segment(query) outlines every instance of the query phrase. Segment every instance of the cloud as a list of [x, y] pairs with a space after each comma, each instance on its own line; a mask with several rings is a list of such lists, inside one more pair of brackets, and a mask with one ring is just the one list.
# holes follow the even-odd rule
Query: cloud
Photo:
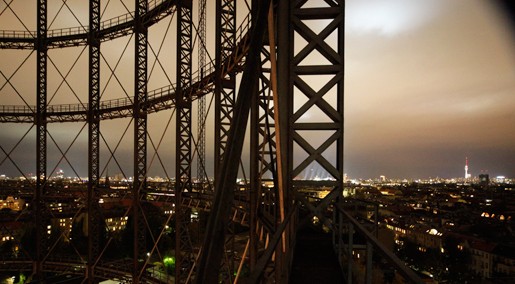
[[411, 31], [431, 21], [441, 10], [443, 1], [439, 0], [432, 1], [422, 0], [352, 0], [346, 2], [346, 26], [347, 32], [354, 33], [375, 33], [384, 36], [394, 36], [398, 34]]

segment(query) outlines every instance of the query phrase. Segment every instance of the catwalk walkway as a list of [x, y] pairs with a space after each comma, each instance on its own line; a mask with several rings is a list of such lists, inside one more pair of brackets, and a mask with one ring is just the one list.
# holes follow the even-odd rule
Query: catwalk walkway
[[344, 278], [341, 272], [336, 255], [332, 247], [332, 233], [325, 233], [318, 229], [305, 226], [307, 227], [300, 228], [297, 234], [297, 241], [294, 254], [290, 281], [291, 284], [306, 283], [344, 283]]

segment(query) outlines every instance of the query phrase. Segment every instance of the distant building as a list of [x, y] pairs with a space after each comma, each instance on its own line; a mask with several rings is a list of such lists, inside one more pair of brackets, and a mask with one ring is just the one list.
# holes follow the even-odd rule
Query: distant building
[[496, 245], [492, 243], [476, 240], [471, 241], [467, 240], [464, 247], [470, 251], [471, 255], [471, 263], [470, 270], [474, 272], [477, 275], [483, 278], [489, 278], [492, 276], [494, 259], [494, 250]]
[[484, 187], [488, 187], [489, 183], [489, 175], [487, 174], [480, 174], [479, 177], [479, 181], [480, 185]]
[[[70, 238], [70, 234], [72, 229], [73, 222], [73, 218], [69, 217], [67, 218], [52, 218], [50, 229], [53, 227], [59, 227], [59, 230], [64, 238], [63, 241], [65, 242], [69, 242]], [[51, 229], [48, 233], [50, 234], [51, 233]]]
[[0, 199], [0, 209], [9, 209], [15, 211], [19, 211], [23, 209], [25, 204], [25, 201], [21, 199], [15, 198], [13, 196], [9, 196], [4, 200]]
[[495, 256], [494, 266], [494, 270], [496, 274], [502, 277], [504, 276], [511, 277], [515, 277], [515, 247], [505, 246], [507, 245], [498, 244], [494, 250]]
[[419, 224], [406, 226], [406, 224], [402, 225], [396, 224], [388, 224], [387, 222], [386, 227], [391, 230], [395, 233], [395, 239], [397, 243], [401, 238], [405, 238], [419, 246], [419, 250], [424, 251], [427, 249], [436, 249], [440, 250], [443, 246], [443, 242], [442, 233], [435, 229], [420, 225]]
[[510, 246], [508, 245], [495, 243], [477, 239], [467, 238], [463, 244], [458, 246], [461, 249], [465, 249], [469, 251], [471, 256], [469, 268], [472, 272], [484, 279], [490, 278], [491, 279], [505, 279], [509, 278], [511, 279], [515, 277], [515, 247]]
[[[19, 240], [23, 234], [25, 227], [23, 223], [18, 221], [15, 221], [11, 222], [6, 222], [2, 223], [2, 230], [0, 230], [0, 245], [1, 245], [5, 242], [10, 241]], [[18, 249], [16, 244], [15, 250], [19, 250]]]
[[60, 170], [56, 171], [55, 177], [56, 179], [60, 179], [60, 180], [64, 179], [64, 171], [62, 169], [58, 169]]
[[506, 177], [504, 176], [497, 176], [496, 178], [496, 182], [499, 183], [505, 183], [506, 181]]
[[113, 232], [122, 230], [126, 228], [128, 217], [126, 216], [122, 217], [114, 217], [108, 218], [104, 221], [106, 221], [106, 225], [109, 229], [109, 230]]

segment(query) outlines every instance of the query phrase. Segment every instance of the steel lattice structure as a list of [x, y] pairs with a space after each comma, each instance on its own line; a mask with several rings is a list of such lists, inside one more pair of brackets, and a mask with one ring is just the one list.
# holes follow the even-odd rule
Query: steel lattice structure
[[[36, 75], [35, 106], [29, 105], [12, 85], [13, 75], [4, 75], [0, 95], [6, 86], [12, 86], [26, 105], [0, 105], [0, 125], [28, 124], [36, 128], [35, 180], [30, 215], [19, 219], [32, 219], [35, 225], [36, 251], [21, 258], [7, 260], [5, 269], [29, 270], [34, 280], [44, 281], [51, 274], [69, 273], [83, 276], [84, 282], [94, 283], [101, 279], [115, 278], [136, 283], [169, 283], [174, 277], [176, 283], [186, 282], [209, 283], [216, 279], [233, 283], [240, 277], [252, 282], [286, 283], [293, 253], [300, 205], [310, 209], [311, 214], [331, 226], [325, 210], [341, 195], [343, 183], [344, 0], [300, 0], [252, 1], [216, 0], [213, 11], [199, 6], [199, 14], [214, 15], [214, 47], [209, 47], [205, 29], [208, 16], [194, 15], [195, 4], [206, 5], [206, 1], [178, 0], [148, 0], [120, 1], [123, 5], [135, 8], [115, 18], [104, 19], [105, 5], [103, 0], [89, 0], [88, 23], [79, 27], [50, 29], [53, 20], [48, 17], [49, 5], [56, 5], [53, 1], [37, 0], [36, 31], [0, 31], [0, 50], [27, 50], [36, 52]], [[131, 120], [133, 128], [132, 161], [133, 176], [129, 189], [109, 192], [127, 205], [119, 214], [131, 222], [130, 255], [122, 259], [114, 259], [107, 254], [115, 240], [103, 233], [106, 229], [105, 219], [112, 212], [100, 206], [108, 181], [102, 163], [104, 148], [110, 153], [108, 160], [120, 164], [115, 155], [119, 144], [109, 146], [103, 134], [104, 121]], [[58, 146], [48, 126], [61, 123], [87, 125], [87, 189], [74, 191], [76, 207], [57, 214], [50, 203], [67, 195], [50, 184], [53, 170], [48, 163], [49, 144], [53, 141], [65, 162], [73, 164], [66, 155], [80, 135], [80, 131], [67, 150]], [[58, 69], [49, 57], [48, 50], [64, 50], [79, 47], [87, 48], [87, 102], [52, 104], [53, 95], [49, 97], [49, 67], [53, 66], [65, 85], [69, 85], [66, 72]], [[166, 188], [164, 193], [149, 185], [149, 169], [155, 157], [163, 164], [156, 144], [150, 134], [149, 117], [169, 110], [174, 112], [174, 176], [158, 186]], [[87, 225], [86, 253], [74, 246], [65, 260], [57, 251], [60, 242], [68, 237], [62, 231], [53, 239], [48, 226], [60, 214], [79, 219], [84, 214]], [[128, 36], [133, 45], [133, 86], [126, 86], [116, 75], [116, 67], [106, 62], [103, 45]], [[150, 42], [150, 27], [167, 21], [175, 27], [172, 42], [175, 49], [173, 62], [161, 62], [166, 56], [155, 50]], [[313, 177], [305, 177], [313, 167], [321, 167], [325, 181], [315, 182], [331, 189], [331, 193], [318, 203], [312, 204], [297, 190], [314, 184]], [[188, 226], [191, 207], [210, 211], [203, 244], [193, 245]], [[165, 263], [163, 247], [174, 218], [175, 274], [149, 273], [156, 265], [151, 262]], [[246, 248], [236, 257], [227, 255], [227, 247], [234, 243], [232, 222], [249, 227]], [[150, 90], [151, 54], [155, 57], [154, 65], [172, 69], [168, 86]], [[122, 98], [104, 99], [104, 69], [129, 94]], [[151, 206], [161, 206], [173, 211], [155, 228]], [[205, 177], [208, 160], [205, 156], [211, 143], [215, 183]], [[192, 62], [197, 44], [206, 50], [214, 49], [214, 57], [206, 64], [206, 55], [199, 52], [199, 65]], [[24, 137], [9, 151], [1, 144], [5, 157], [0, 165], [11, 161], [19, 171], [18, 161], [11, 154]], [[213, 122], [208, 122], [205, 103], [211, 96], [214, 103]], [[242, 186], [236, 187], [243, 168], [249, 168], [248, 181]], [[214, 140], [204, 144], [207, 123], [212, 123]], [[191, 169], [197, 154], [197, 175], [202, 183], [195, 182]], [[248, 275], [239, 277], [243, 264], [249, 268]], [[62, 0], [60, 9], [73, 10]], [[245, 147], [251, 157], [242, 157]], [[193, 117], [195, 107], [199, 108], [198, 117]], [[4, 1], [7, 10], [13, 1]]]

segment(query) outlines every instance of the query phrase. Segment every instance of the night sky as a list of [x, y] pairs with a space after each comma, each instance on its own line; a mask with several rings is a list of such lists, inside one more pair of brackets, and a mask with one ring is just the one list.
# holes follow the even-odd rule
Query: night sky
[[492, 176], [503, 175], [515, 177], [515, 73], [515, 40], [507, 18], [489, 1], [415, 1], [407, 0], [379, 1], [347, 1], [346, 44], [346, 150], [345, 154], [346, 170], [351, 177], [376, 177], [383, 174], [389, 177], [452, 177], [464, 175], [465, 156], [469, 158], [469, 168], [472, 175], [477, 175], [483, 170]]
[[[346, 5], [345, 128], [345, 172], [352, 178], [374, 178], [382, 175], [392, 178], [463, 177], [466, 156], [469, 160], [469, 171], [475, 177], [481, 172], [515, 178], [515, 30], [508, 14], [502, 12], [510, 7], [494, 5], [494, 1], [474, 0], [348, 0]], [[49, 94], [56, 94], [51, 103], [77, 103], [76, 94], [82, 102], [87, 102], [87, 82], [84, 78], [87, 62], [87, 49], [75, 47], [68, 50], [50, 51]], [[0, 50], [0, 70], [7, 78], [28, 58], [11, 81], [15, 88], [6, 83], [4, 76], [0, 76], [0, 104], [24, 104], [16, 91], [31, 105], [35, 103], [35, 54], [28, 51]], [[115, 66], [123, 47], [129, 43], [129, 51], [120, 61], [116, 78], [111, 78], [102, 99], [119, 98], [132, 91], [133, 44], [127, 37], [101, 45], [103, 53], [111, 68]], [[109, 161], [109, 175], [124, 171], [131, 176], [132, 146], [132, 126], [129, 119], [102, 122], [101, 127], [110, 148], [114, 149], [129, 124], [129, 133], [123, 138], [116, 155], [120, 168], [109, 157], [107, 148], [103, 145], [101, 165], [105, 174], [105, 164]], [[87, 127], [80, 133], [83, 123], [49, 124], [49, 132], [64, 152], [75, 136], [79, 137], [67, 155], [78, 175], [86, 176], [86, 150]], [[34, 127], [11, 155], [24, 173], [35, 172]], [[52, 27], [78, 26], [77, 20], [87, 24], [87, 2], [69, 0], [72, 13], [65, 6]], [[0, 145], [6, 151], [11, 150], [31, 126], [26, 124], [1, 124], [0, 129]], [[173, 177], [173, 131], [169, 130], [160, 146], [161, 160], [169, 175]], [[35, 9], [24, 1], [16, 0], [11, 7], [30, 30], [35, 30]], [[24, 26], [6, 6], [6, 1], [0, 2], [0, 30], [23, 30]], [[172, 114], [171, 110], [151, 117], [149, 133], [153, 141], [157, 145], [165, 128], [165, 123]], [[74, 170], [61, 160], [58, 149], [49, 138], [49, 170], [62, 167], [68, 175], [74, 175]], [[157, 65], [149, 82], [149, 90], [168, 84], [165, 74]], [[151, 31], [150, 36], [156, 53], [169, 21], [164, 21]], [[0, 173], [14, 176], [21, 175], [0, 150]], [[175, 55], [174, 43], [170, 41], [164, 45], [161, 59], [173, 63]], [[116, 0], [106, 10], [105, 19], [119, 15], [125, 9]], [[148, 160], [153, 160], [150, 175], [165, 175], [158, 159], [150, 155]], [[65, 74], [79, 57], [67, 78], [71, 86], [63, 83], [53, 64]], [[212, 16], [208, 20], [208, 46], [213, 46], [212, 31], [214, 20]], [[105, 61], [102, 67], [104, 85], [110, 76]], [[212, 159], [212, 143], [207, 142], [208, 159]], [[149, 66], [153, 65], [152, 53]]]

